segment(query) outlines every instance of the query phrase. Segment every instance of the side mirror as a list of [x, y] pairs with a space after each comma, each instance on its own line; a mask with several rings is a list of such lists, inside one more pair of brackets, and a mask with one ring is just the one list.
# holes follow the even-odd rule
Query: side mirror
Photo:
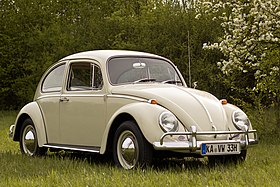
[[198, 82], [196, 81], [197, 82], [193, 82], [193, 87], [195, 90], [198, 85]]

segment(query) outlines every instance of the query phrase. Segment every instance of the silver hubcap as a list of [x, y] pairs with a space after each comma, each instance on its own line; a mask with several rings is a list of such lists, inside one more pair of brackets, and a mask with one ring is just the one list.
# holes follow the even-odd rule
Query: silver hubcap
[[33, 126], [31, 125], [27, 125], [24, 130], [23, 133], [22, 139], [23, 145], [23, 149], [25, 153], [32, 156], [34, 154], [36, 147], [36, 141], [35, 136], [36, 138], [35, 131], [35, 130]]
[[120, 164], [126, 169], [130, 169], [134, 167], [136, 164], [138, 159], [139, 153], [138, 143], [134, 135], [131, 131], [123, 131], [119, 137], [117, 147], [117, 153]]

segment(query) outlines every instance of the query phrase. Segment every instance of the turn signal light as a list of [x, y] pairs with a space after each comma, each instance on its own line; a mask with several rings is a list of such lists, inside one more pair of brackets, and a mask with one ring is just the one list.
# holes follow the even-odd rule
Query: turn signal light
[[153, 104], [158, 104], [157, 100], [155, 99], [150, 99], [148, 102], [148, 103]]
[[222, 105], [226, 105], [228, 103], [226, 99], [221, 99], [220, 101]]

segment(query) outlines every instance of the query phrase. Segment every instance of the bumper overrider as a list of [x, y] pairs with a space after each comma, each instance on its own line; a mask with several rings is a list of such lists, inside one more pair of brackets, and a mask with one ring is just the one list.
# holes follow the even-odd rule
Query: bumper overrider
[[13, 125], [10, 126], [9, 131], [9, 137], [12, 138], [13, 138], [15, 127], [14, 123]]
[[[257, 130], [248, 130], [247, 126], [242, 129], [243, 130], [237, 131], [203, 131], [197, 132], [196, 126], [191, 126], [191, 130], [188, 132], [170, 132], [164, 133], [161, 137], [159, 142], [154, 142], [153, 145], [156, 150], [160, 150], [181, 151], [188, 153], [194, 153], [198, 154], [205, 155], [205, 150], [203, 150], [204, 145], [208, 144], [233, 145], [237, 145], [240, 147], [239, 150], [245, 150], [251, 145], [258, 144]], [[204, 136], [215, 135], [213, 136], [221, 135], [230, 135], [228, 140], [217, 140], [203, 141], [199, 141], [197, 140], [197, 136]], [[178, 135], [184, 135], [189, 137], [187, 141], [166, 142], [164, 141], [165, 137], [170, 136], [175, 136]], [[254, 138], [249, 139], [249, 134], [253, 134]], [[216, 155], [220, 154], [222, 153], [216, 153], [218, 154]], [[227, 153], [225, 154], [229, 154], [231, 153]], [[232, 154], [236, 154], [236, 151], [235, 153]], [[238, 137], [238, 139], [235, 138]], [[212, 154], [215, 155], [215, 153]]]

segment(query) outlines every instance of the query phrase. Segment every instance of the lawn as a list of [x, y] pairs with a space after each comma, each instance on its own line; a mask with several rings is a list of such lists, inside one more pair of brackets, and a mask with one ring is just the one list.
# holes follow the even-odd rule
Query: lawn
[[266, 135], [262, 137], [260, 144], [249, 149], [247, 159], [244, 163], [236, 165], [223, 165], [209, 166], [206, 159], [192, 159], [164, 161], [150, 168], [127, 171], [117, 168], [109, 162], [97, 155], [68, 153], [62, 152], [54, 154], [49, 154], [44, 157], [31, 158], [22, 156], [19, 150], [19, 144], [13, 141], [8, 138], [8, 130], [10, 125], [14, 120], [16, 116], [15, 112], [0, 112], [0, 186], [98, 186], [180, 186], [280, 186], [280, 159], [279, 155], [280, 151], [280, 140], [279, 136], [274, 137]]

